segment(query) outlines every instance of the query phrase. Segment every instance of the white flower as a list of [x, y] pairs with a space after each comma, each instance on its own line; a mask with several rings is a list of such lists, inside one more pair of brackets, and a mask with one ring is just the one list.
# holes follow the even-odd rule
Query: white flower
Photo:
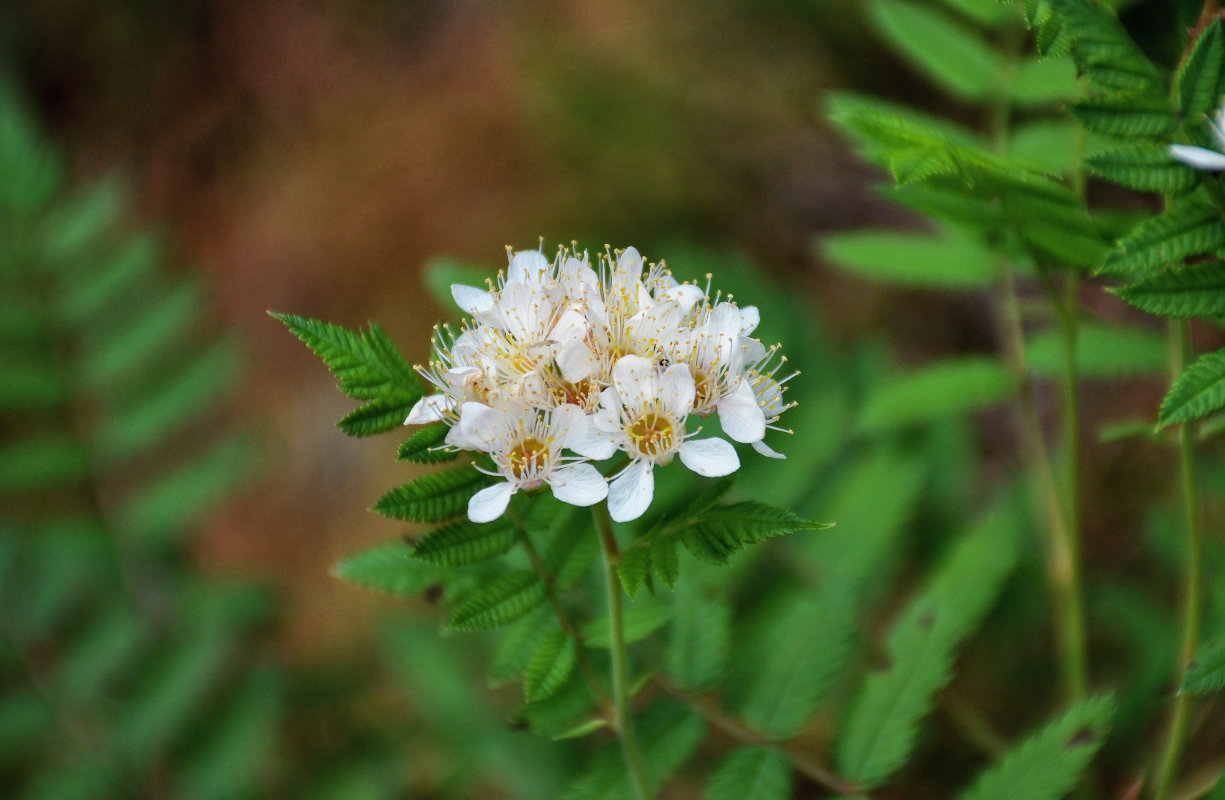
[[505, 511], [512, 495], [521, 490], [530, 490], [548, 484], [557, 500], [578, 506], [588, 506], [604, 500], [609, 490], [605, 479], [591, 464], [563, 456], [561, 451], [573, 441], [584, 439], [588, 423], [586, 416], [576, 406], [564, 405], [550, 411], [539, 410], [525, 403], [512, 401], [493, 406], [472, 402], [463, 404], [458, 421], [446, 435], [447, 445], [489, 453], [497, 468], [496, 474], [507, 479], [478, 492], [469, 500], [468, 513], [470, 521], [481, 523], [500, 517]]
[[1197, 169], [1216, 172], [1225, 171], [1225, 153], [1217, 151], [1225, 151], [1225, 104], [1208, 121], [1218, 149], [1214, 150], [1195, 146], [1172, 144], [1169, 148], [1170, 155], [1176, 160]]
[[[786, 390], [785, 384], [798, 375], [798, 371], [793, 372], [780, 379], [774, 377], [787, 361], [786, 356], [780, 356], [778, 363], [770, 364], [779, 348], [775, 345], [769, 348], [761, 359], [746, 370], [746, 378], [753, 391], [757, 403], [762, 410], [767, 428], [788, 433], [793, 431], [775, 425], [782, 413], [795, 406], [795, 402], [784, 401], [783, 395]], [[764, 438], [750, 443], [755, 451], [762, 455], [783, 460], [786, 456], [777, 452], [764, 443]]]
[[644, 513], [653, 498], [654, 484], [653, 467], [670, 463], [675, 455], [695, 473], [710, 477], [727, 475], [739, 468], [739, 458], [730, 443], [718, 438], [692, 440], [684, 427], [694, 401], [694, 382], [688, 366], [678, 364], [662, 370], [647, 358], [627, 354], [613, 366], [613, 387], [602, 392], [600, 409], [592, 419], [594, 429], [587, 438], [570, 445], [577, 453], [598, 459], [609, 458], [617, 449], [626, 452], [631, 462], [610, 484], [608, 496], [609, 512], [613, 520], [620, 522], [636, 519]]

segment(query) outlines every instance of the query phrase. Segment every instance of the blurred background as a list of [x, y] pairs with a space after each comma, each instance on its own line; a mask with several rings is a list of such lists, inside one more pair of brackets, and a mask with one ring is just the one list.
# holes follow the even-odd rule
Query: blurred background
[[[774, 329], [817, 394], [803, 419], [816, 426], [846, 423], [849, 394], [826, 380], [950, 353], [994, 348], [986, 296], [882, 290], [822, 268], [812, 243], [823, 232], [879, 224], [915, 227], [916, 220], [875, 196], [878, 175], [862, 164], [819, 118], [818, 99], [831, 88], [860, 90], [964, 116], [874, 43], [856, 0], [665, 2], [341, 0], [45, 0], [0, 8], [0, 68], [9, 105], [3, 117], [10, 179], [45, 157], [55, 165], [31, 174], [48, 207], [76, 202], [98, 218], [74, 250], [37, 250], [49, 223], [7, 229], [9, 260], [43, 259], [66, 300], [42, 321], [24, 319], [9, 295], [0, 332], [40, 340], [69, 372], [126, 351], [129, 366], [78, 381], [12, 371], [1, 432], [9, 442], [52, 425], [41, 412], [59, 402], [78, 428], [147, 403], [165, 410], [162, 428], [86, 433], [85, 454], [56, 453], [39, 477], [13, 455], [0, 461], [1, 526], [47, 526], [43, 549], [7, 544], [0, 552], [7, 620], [0, 727], [0, 775], [33, 797], [550, 797], [573, 768], [571, 749], [511, 732], [504, 721], [518, 690], [486, 691], [479, 660], [436, 632], [440, 616], [426, 601], [379, 596], [344, 584], [329, 574], [338, 559], [413, 531], [366, 510], [382, 492], [417, 473], [396, 459], [396, 438], [348, 439], [333, 424], [353, 407], [315, 356], [265, 313], [271, 308], [355, 327], [377, 319], [411, 362], [425, 359], [430, 326], [453, 313], [424, 290], [423, 269], [438, 256], [498, 269], [505, 251], [575, 241], [593, 251], [632, 244], [686, 280], [712, 272], [744, 302], [789, 309]], [[165, 353], [109, 340], [168, 297], [179, 303], [158, 325], [191, 324]], [[988, 478], [1012, 457], [1003, 415], [985, 420], [972, 438], [934, 438], [982, 455]], [[158, 289], [109, 290], [100, 257], [161, 275]], [[1090, 462], [1091, 482], [1127, 486], [1131, 451], [1113, 450], [1107, 465]], [[177, 397], [157, 406], [156, 379], [197, 360], [215, 367], [185, 376]], [[151, 500], [138, 491], [179, 464], [204, 464]], [[1127, 501], [1090, 514], [1089, 530], [1107, 529], [1130, 510]], [[791, 501], [811, 502], [801, 459], [788, 475]], [[1127, 400], [1142, 414], [1161, 394], [1145, 384]], [[64, 475], [87, 484], [66, 501], [52, 489]], [[218, 455], [194, 455], [223, 433], [234, 446]], [[73, 398], [79, 387], [102, 387], [84, 409]], [[39, 522], [63, 501], [74, 514]], [[44, 299], [49, 289], [28, 282], [22, 291]], [[111, 583], [126, 588], [111, 614]], [[945, 476], [945, 500], [964, 498]], [[785, 474], [764, 464], [764, 484]]]

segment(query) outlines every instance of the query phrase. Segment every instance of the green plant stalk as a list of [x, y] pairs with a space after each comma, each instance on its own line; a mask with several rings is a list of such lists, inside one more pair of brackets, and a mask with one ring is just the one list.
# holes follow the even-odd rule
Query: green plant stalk
[[[1198, 476], [1195, 464], [1194, 444], [1196, 433], [1194, 423], [1188, 422], [1180, 425], [1180, 465], [1188, 533], [1188, 547], [1183, 589], [1182, 640], [1180, 651], [1180, 683], [1194, 657], [1198, 644], [1200, 620], [1202, 569], [1201, 555], [1203, 532], [1202, 510]], [[1174, 697], [1164, 756], [1154, 794], [1155, 800], [1165, 800], [1170, 797], [1186, 738], [1190, 712], [1191, 695], [1180, 691]], [[1175, 377], [1182, 373], [1191, 357], [1190, 321], [1179, 320], [1171, 323], [1171, 339]]]
[[600, 502], [592, 507], [601, 546], [606, 576], [607, 599], [610, 639], [611, 671], [614, 713], [613, 726], [617, 734], [630, 781], [639, 800], [649, 800], [653, 797], [646, 774], [645, 765], [635, 733], [631, 709], [623, 613], [622, 590], [617, 573], [620, 559], [620, 551], [614, 533], [606, 502]]

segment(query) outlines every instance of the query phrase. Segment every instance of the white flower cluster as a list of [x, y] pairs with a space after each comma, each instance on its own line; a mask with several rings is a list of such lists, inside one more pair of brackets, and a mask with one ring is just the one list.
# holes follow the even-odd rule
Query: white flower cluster
[[[770, 457], [783, 458], [764, 443], [763, 436], [792, 404], [783, 400], [784, 384], [797, 373], [775, 378], [786, 359], [751, 336], [759, 321], [759, 312], [692, 284], [678, 283], [663, 263], [646, 265], [635, 248], [601, 254], [593, 268], [587, 254], [561, 247], [551, 263], [539, 250], [510, 252], [509, 268], [484, 289], [457, 284], [452, 286], [453, 299], [470, 316], [457, 333], [447, 325], [435, 330], [433, 360], [417, 369], [438, 391], [415, 404], [405, 424], [449, 423], [445, 446], [488, 453], [503, 481], [477, 492], [467, 505], [470, 520], [483, 523], [502, 516], [513, 493], [548, 485], [557, 499], [580, 507], [606, 500], [615, 521], [638, 519], [650, 505], [654, 491], [653, 468], [677, 458], [695, 473], [712, 477], [730, 474], [741, 466], [734, 447], [722, 438], [697, 438], [702, 428], [688, 429], [688, 418], [716, 414], [725, 435]], [[608, 480], [591, 462], [613, 458], [623, 452], [629, 463]]]

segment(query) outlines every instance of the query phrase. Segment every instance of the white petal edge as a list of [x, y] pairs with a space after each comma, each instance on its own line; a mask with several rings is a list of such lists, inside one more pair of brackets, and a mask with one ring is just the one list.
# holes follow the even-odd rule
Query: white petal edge
[[481, 490], [470, 498], [467, 509], [470, 521], [477, 523], [487, 523], [500, 517], [505, 511], [516, 488], [510, 482], [502, 482]]
[[654, 483], [651, 465], [644, 461], [637, 461], [632, 464], [610, 483], [607, 497], [610, 516], [615, 522], [627, 522], [638, 518], [645, 512], [653, 499]]
[[765, 436], [766, 426], [764, 413], [758, 404], [754, 393], [748, 382], [741, 377], [735, 390], [719, 400], [716, 406], [720, 423], [724, 431], [732, 440], [743, 443], [749, 443], [761, 440]]
[[1199, 147], [1175, 144], [1169, 146], [1170, 155], [1176, 160], [1197, 169], [1212, 171], [1225, 171], [1225, 154]]
[[503, 414], [487, 405], [475, 402], [464, 402], [460, 409], [459, 419], [448, 432], [444, 440], [446, 444], [460, 448], [488, 452], [492, 449], [496, 439], [505, 433], [502, 421]]
[[608, 483], [595, 467], [587, 463], [577, 463], [555, 469], [546, 480], [549, 484], [556, 499], [572, 505], [587, 507], [604, 500], [608, 494]]
[[435, 394], [420, 398], [412, 407], [404, 423], [406, 425], [417, 425], [430, 423], [444, 419], [447, 400], [446, 394]]
[[758, 453], [769, 458], [780, 459], [787, 459], [786, 455], [778, 452], [774, 450], [764, 443], [764, 440], [758, 440], [751, 443], [752, 448]]
[[525, 250], [516, 253], [509, 264], [508, 273], [509, 281], [521, 283], [531, 283], [540, 284], [543, 274], [549, 270], [549, 263], [545, 256], [539, 250]]
[[664, 408], [676, 417], [683, 418], [687, 416], [692, 408], [695, 400], [696, 388], [692, 373], [688, 365], [684, 364], [675, 364], [668, 367], [659, 378], [659, 398]]
[[612, 374], [614, 387], [622, 404], [632, 409], [640, 410], [645, 402], [655, 398], [657, 391], [655, 376], [656, 367], [652, 362], [641, 356], [631, 354], [623, 356], [613, 365]]
[[582, 341], [572, 341], [564, 347], [557, 355], [555, 360], [563, 379], [570, 383], [576, 383], [590, 376], [595, 369], [595, 359], [589, 347]]
[[493, 298], [488, 291], [461, 284], [451, 284], [451, 290], [452, 296], [457, 305], [468, 314], [475, 315], [486, 312], [493, 308], [494, 304]]
[[724, 476], [736, 471], [740, 465], [739, 458], [731, 444], [719, 438], [709, 438], [698, 440], [688, 440], [680, 445], [679, 454], [682, 463], [697, 474], [707, 477], [717, 477]]
[[740, 334], [743, 336], [749, 336], [756, 328], [760, 322], [760, 312], [756, 306], [747, 306], [740, 309], [741, 323]]

